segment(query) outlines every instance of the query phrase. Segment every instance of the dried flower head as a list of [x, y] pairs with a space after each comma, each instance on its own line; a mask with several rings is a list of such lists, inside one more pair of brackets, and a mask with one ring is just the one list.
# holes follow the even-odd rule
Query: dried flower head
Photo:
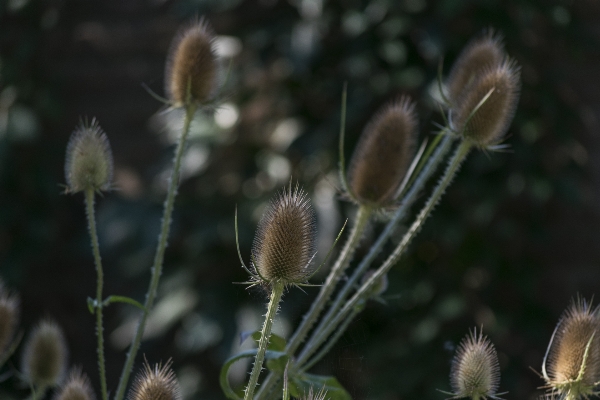
[[10, 292], [0, 280], [0, 358], [11, 344], [19, 322], [20, 306], [19, 296]]
[[310, 276], [313, 271], [310, 265], [315, 252], [316, 242], [316, 215], [305, 192], [297, 185], [293, 189], [290, 182], [289, 188], [282, 191], [267, 207], [259, 223], [252, 248], [252, 266], [257, 273], [267, 284], [277, 281], [287, 284], [302, 283]]
[[50, 320], [46, 320], [39, 323], [33, 330], [26, 341], [22, 357], [22, 371], [24, 375], [30, 383], [39, 387], [50, 387], [55, 386], [60, 383], [65, 373], [67, 365], [67, 345], [62, 331], [56, 323]]
[[477, 147], [484, 148], [495, 145], [501, 141], [513, 118], [519, 96], [520, 86], [520, 72], [516, 63], [507, 59], [500, 64], [487, 69], [478, 76], [462, 93], [451, 112], [451, 125], [454, 131], [462, 133], [465, 139], [472, 141]]
[[188, 95], [188, 87], [191, 101], [203, 104], [211, 101], [217, 87], [218, 71], [218, 63], [213, 46], [214, 36], [209, 26], [203, 19], [189, 25], [181, 30], [171, 43], [166, 64], [165, 81], [166, 91], [174, 106], [181, 106], [187, 103]]
[[55, 396], [53, 400], [94, 400], [95, 396], [90, 383], [88, 376], [82, 372], [80, 368], [75, 368], [70, 373], [65, 382]]
[[487, 337], [483, 335], [481, 329], [478, 336], [475, 328], [469, 335], [464, 338], [459, 345], [455, 356], [452, 362], [450, 380], [453, 392], [454, 398], [462, 398], [469, 397], [473, 399], [497, 398], [497, 392], [500, 378], [498, 358], [494, 347]]
[[96, 119], [93, 119], [91, 124], [81, 123], [72, 134], [67, 146], [65, 166], [65, 175], [68, 187], [67, 192], [74, 193], [82, 191], [91, 190], [95, 191], [102, 190], [109, 190], [112, 182], [113, 168], [113, 159], [109, 143], [105, 133], [99, 125]]
[[584, 299], [576, 299], [564, 313], [558, 323], [548, 347], [542, 369], [544, 378], [549, 389], [560, 394], [565, 394], [575, 399], [595, 394], [597, 387], [600, 383], [600, 321], [597, 308], [592, 309], [592, 305]]
[[453, 66], [446, 82], [447, 95], [449, 100], [453, 105], [460, 97], [464, 89], [468, 87], [477, 76], [488, 69], [501, 64], [505, 56], [501, 37], [492, 30], [488, 30], [482, 35], [471, 40], [462, 51]]
[[367, 204], [379, 207], [384, 207], [393, 203], [398, 189], [406, 175], [414, 154], [417, 131], [417, 119], [414, 111], [415, 107], [409, 98], [405, 96], [398, 101], [386, 106], [372, 118], [371, 122], [366, 126], [356, 147], [350, 163], [348, 178], [349, 187], [354, 197], [362, 204]]
[[327, 392], [324, 387], [318, 392], [315, 393], [312, 386], [311, 386], [309, 390], [308, 394], [301, 397], [301, 400], [325, 400], [326, 398]]
[[144, 364], [144, 370], [136, 376], [127, 400], [180, 400], [181, 396], [178, 382], [174, 372], [171, 368], [171, 360], [163, 365], [159, 364], [155, 364], [153, 369], [146, 360]]

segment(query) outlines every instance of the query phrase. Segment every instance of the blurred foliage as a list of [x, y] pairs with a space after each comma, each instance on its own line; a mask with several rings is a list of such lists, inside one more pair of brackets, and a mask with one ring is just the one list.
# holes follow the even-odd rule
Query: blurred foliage
[[[239, 334], [259, 327], [265, 295], [231, 283], [247, 279], [234, 251], [233, 212], [238, 205], [242, 254], [248, 257], [257, 220], [266, 201], [291, 177], [311, 192], [319, 215], [320, 246], [327, 249], [343, 220], [356, 209], [337, 196], [336, 166], [341, 87], [348, 81], [347, 154], [375, 109], [404, 92], [418, 100], [423, 139], [443, 121], [430, 96], [442, 57], [446, 69], [472, 36], [491, 26], [503, 33], [507, 50], [522, 67], [523, 91], [509, 140], [511, 151], [505, 154], [472, 154], [409, 252], [390, 273], [385, 305], [371, 304], [314, 372], [336, 376], [356, 399], [445, 398], [436, 389], [446, 390], [453, 348], [471, 327], [481, 325], [498, 348], [502, 371], [501, 389], [512, 398], [536, 398], [541, 381], [529, 367], [539, 371], [545, 347], [560, 313], [577, 292], [588, 297], [598, 292], [600, 163], [598, 138], [600, 49], [600, 8], [595, 1], [337, 0], [112, 0], [83, 2], [74, 0], [1, 0], [0, 9], [0, 276], [23, 297], [22, 328], [27, 332], [40, 318], [51, 314], [64, 328], [71, 347], [71, 363], [82, 365], [98, 388], [93, 320], [84, 300], [94, 292], [95, 279], [81, 196], [60, 196], [65, 145], [80, 117], [96, 116], [109, 135], [115, 156], [117, 190], [98, 200], [98, 218], [108, 293], [144, 300], [172, 152], [173, 133], [161, 107], [142, 87], [142, 82], [161, 94], [164, 62], [169, 43], [181, 23], [202, 15], [213, 25], [225, 68], [232, 68], [217, 115], [199, 116], [187, 155], [158, 304], [141, 350], [151, 362], [172, 358], [187, 398], [222, 399], [217, 377], [223, 361], [239, 349]], [[108, 387], [115, 389], [137, 311], [128, 305], [112, 305], [106, 312]], [[309, 305], [317, 289], [286, 293], [276, 331], [287, 336]], [[0, 383], [0, 398], [24, 398], [27, 392], [11, 379]], [[359, 254], [363, 254], [382, 226], [379, 222], [369, 233]], [[238, 383], [247, 376], [238, 366]]]

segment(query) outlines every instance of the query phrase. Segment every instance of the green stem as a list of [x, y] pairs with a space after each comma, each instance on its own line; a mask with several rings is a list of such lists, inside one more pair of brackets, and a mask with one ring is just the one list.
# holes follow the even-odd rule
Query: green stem
[[350, 291], [364, 274], [373, 261], [380, 252], [383, 246], [395, 230], [397, 226], [420, 193], [423, 187], [437, 167], [450, 148], [453, 140], [450, 136], [444, 136], [441, 143], [435, 150], [432, 157], [429, 157], [422, 170], [407, 193], [402, 199], [400, 206], [386, 226], [384, 230], [375, 243], [370, 249], [367, 255], [360, 263], [338, 294], [332, 305], [317, 327], [313, 332], [303, 351], [311, 354], [318, 349], [312, 346], [315, 339], [330, 322], [335, 316], [345, 301]]
[[248, 385], [245, 393], [244, 400], [249, 400], [253, 399], [254, 391], [257, 384], [264, 360], [265, 352], [266, 352], [270, 337], [274, 318], [277, 312], [284, 288], [283, 282], [277, 280], [273, 285], [267, 310], [267, 312], [261, 333], [258, 349]]
[[[330, 335], [333, 331], [354, 308], [359, 302], [365, 300], [368, 296], [371, 289], [391, 268], [396, 263], [418, 232], [427, 218], [438, 202], [456, 174], [460, 166], [472, 147], [472, 143], [468, 141], [462, 141], [449, 161], [449, 163], [439, 183], [411, 226], [404, 236], [399, 244], [378, 270], [364, 283], [330, 322], [328, 326], [323, 331], [315, 340], [312, 348], [318, 348]], [[310, 356], [311, 352], [306, 352], [298, 358], [296, 364], [301, 365]]]
[[171, 218], [178, 186], [182, 157], [190, 127], [196, 108], [195, 103], [189, 103], [186, 107], [184, 124], [182, 134], [179, 140], [174, 157], [174, 163], [169, 185], [167, 196], [164, 205], [164, 210], [158, 244], [152, 268], [152, 275], [143, 310], [137, 330], [128, 353], [126, 362], [123, 368], [117, 391], [115, 396], [115, 400], [122, 400], [123, 398], [136, 355], [139, 348], [144, 331], [148, 315], [153, 305], [156, 296], [163, 265], [164, 255], [170, 230]]
[[[353, 254], [361, 239], [370, 217], [373, 211], [370, 207], [364, 206], [360, 206], [357, 212], [355, 224], [345, 245], [330, 272], [317, 297], [312, 304], [310, 309], [305, 315], [302, 322], [288, 343], [286, 349], [286, 353], [291, 357], [303, 341], [330, 298], [335, 288], [343, 273], [348, 266]], [[271, 373], [266, 379], [258, 393], [259, 399], [266, 395], [266, 391], [272, 386], [279, 377]]]
[[96, 305], [96, 324], [97, 348], [100, 380], [101, 388], [102, 400], [107, 400], [108, 398], [106, 375], [104, 351], [103, 322], [103, 269], [100, 255], [94, 208], [94, 198], [95, 194], [93, 189], [86, 189], [85, 194], [86, 208], [92, 247], [97, 274]]

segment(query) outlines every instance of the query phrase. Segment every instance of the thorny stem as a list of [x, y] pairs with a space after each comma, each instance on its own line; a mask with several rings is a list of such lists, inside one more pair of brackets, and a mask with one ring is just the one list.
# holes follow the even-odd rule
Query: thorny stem
[[349, 293], [355, 286], [358, 281], [364, 274], [375, 258], [379, 254], [383, 246], [395, 230], [398, 224], [404, 217], [409, 208], [419, 195], [424, 185], [430, 177], [450, 148], [453, 140], [452, 137], [446, 135], [431, 157], [427, 161], [421, 172], [415, 180], [410, 189], [402, 199], [400, 206], [375, 243], [370, 249], [367, 255], [360, 263], [338, 294], [335, 300], [329, 310], [313, 333], [306, 345], [301, 356], [305, 353], [314, 353], [317, 349], [313, 346], [315, 338], [319, 335], [335, 316], [343, 304]]
[[244, 400], [249, 400], [253, 399], [254, 391], [257, 384], [264, 360], [265, 355], [271, 334], [274, 318], [277, 312], [284, 288], [283, 282], [278, 281], [273, 284], [271, 291], [270, 300], [267, 308], [267, 312], [261, 333], [261, 337], [259, 342], [258, 349], [248, 385], [245, 393]]
[[125, 391], [137, 352], [139, 348], [144, 331], [149, 312], [153, 305], [156, 296], [163, 265], [164, 255], [167, 244], [169, 233], [173, 208], [180, 176], [181, 163], [186, 141], [191, 123], [197, 107], [195, 103], [189, 102], [185, 110], [185, 116], [183, 129], [174, 157], [174, 163], [169, 185], [167, 196], [164, 205], [164, 210], [158, 244], [152, 268], [152, 275], [144, 306], [136, 333], [127, 356], [127, 359], [123, 369], [116, 394], [114, 400], [123, 400]]
[[[449, 161], [448, 165], [441, 179], [415, 220], [391, 255], [386, 260], [376, 272], [364, 283], [330, 322], [320, 335], [315, 339], [313, 348], [318, 348], [329, 336], [332, 332], [354, 308], [359, 302], [365, 300], [371, 289], [391, 268], [396, 263], [418, 232], [427, 218], [438, 202], [456, 174], [462, 162], [466, 157], [472, 146], [471, 141], [462, 141]], [[301, 365], [309, 355], [310, 351], [306, 353], [298, 359], [297, 364]]]
[[90, 188], [85, 191], [85, 198], [87, 215], [93, 253], [97, 274], [96, 305], [96, 325], [97, 347], [99, 369], [102, 400], [108, 400], [104, 350], [103, 323], [103, 269], [100, 255], [94, 208], [94, 190]]

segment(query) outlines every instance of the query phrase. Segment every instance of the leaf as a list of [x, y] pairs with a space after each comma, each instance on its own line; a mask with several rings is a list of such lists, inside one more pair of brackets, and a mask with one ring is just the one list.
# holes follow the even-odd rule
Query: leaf
[[[252, 349], [240, 353], [229, 358], [224, 364], [221, 370], [219, 381], [222, 389], [226, 397], [233, 400], [243, 400], [231, 387], [228, 380], [228, 372], [230, 367], [237, 361], [244, 358], [251, 358], [256, 356], [257, 349]], [[270, 360], [275, 360], [285, 358], [287, 363], [288, 355], [282, 352], [267, 350], [265, 354], [265, 358], [268, 364]]]
[[[286, 346], [286, 340], [280, 336], [275, 334], [271, 334], [267, 348], [266, 349], [280, 352], [285, 350]], [[258, 342], [261, 337], [261, 331], [256, 331], [251, 334], [251, 336], [254, 340]]]
[[96, 301], [90, 297], [87, 298], [87, 303], [88, 309], [91, 314], [94, 314], [95, 312], [96, 305]]
[[345, 390], [336, 378], [331, 376], [324, 376], [304, 373], [291, 377], [290, 388], [290, 392], [292, 395], [297, 397], [308, 393], [311, 387], [316, 391], [323, 389], [327, 392], [327, 399], [334, 400], [353, 400], [349, 393]]
[[[102, 304], [104, 306], [106, 306], [112, 303], [126, 303], [134, 306], [142, 310], [145, 310], [145, 308], [142, 304], [135, 300], [131, 298], [125, 296], [121, 296], [111, 295], [104, 300]], [[88, 299], [88, 303], [89, 305], [89, 301]]]
[[289, 360], [289, 356], [285, 353], [281, 353], [281, 356], [277, 357], [274, 357], [270, 359], [267, 359], [266, 364], [267, 368], [271, 371], [279, 374], [283, 374], [286, 368], [286, 366]]

